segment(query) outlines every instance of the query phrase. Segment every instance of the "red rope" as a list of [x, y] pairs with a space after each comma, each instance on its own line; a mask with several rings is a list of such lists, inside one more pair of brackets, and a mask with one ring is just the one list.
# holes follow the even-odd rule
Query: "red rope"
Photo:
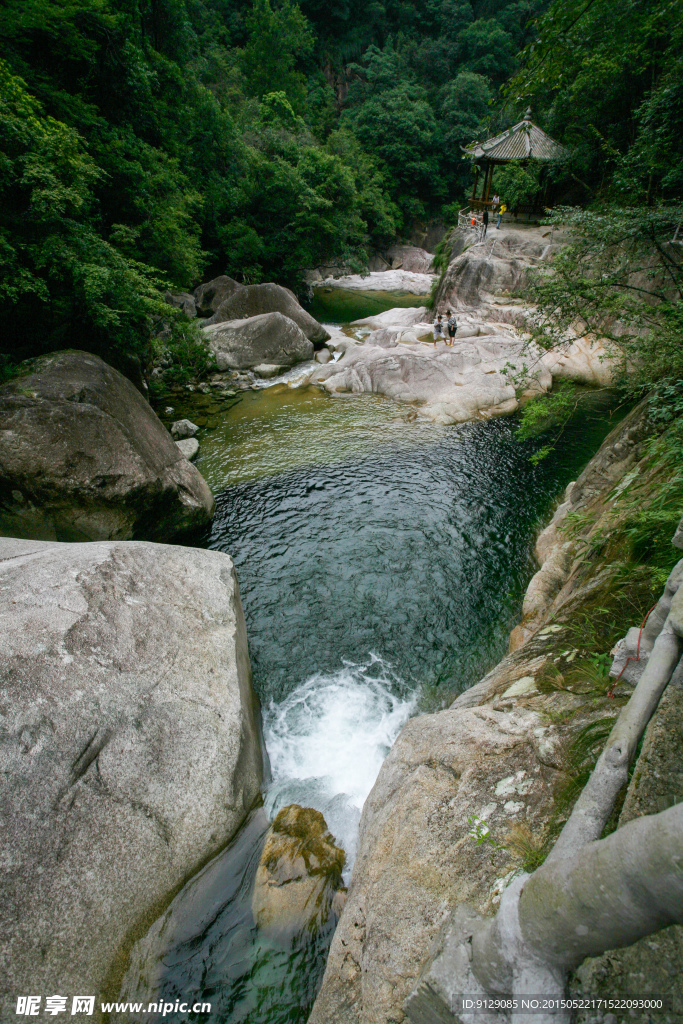
[[614, 696], [614, 690], [630, 661], [640, 661], [639, 651], [642, 633], [648, 618], [652, 611], [656, 608], [658, 601], [649, 609], [642, 622], [639, 633], [636, 652], [636, 656], [628, 656], [621, 671], [615, 680], [607, 694], [608, 697], [613, 698]]

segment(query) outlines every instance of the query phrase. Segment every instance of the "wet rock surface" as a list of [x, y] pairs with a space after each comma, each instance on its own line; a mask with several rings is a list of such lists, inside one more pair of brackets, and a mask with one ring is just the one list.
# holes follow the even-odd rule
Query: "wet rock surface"
[[259, 929], [273, 936], [286, 937], [321, 928], [332, 914], [341, 912], [345, 891], [342, 886], [342, 875], [345, 859], [344, 851], [337, 846], [321, 812], [294, 804], [280, 810], [269, 829], [257, 871], [251, 909]]
[[[564, 343], [546, 353], [533, 342], [529, 329], [533, 312], [521, 298], [531, 273], [546, 264], [562, 246], [562, 234], [550, 228], [510, 225], [499, 231], [493, 228], [482, 242], [474, 232], [458, 231], [451, 236], [451, 261], [438, 283], [432, 312], [425, 307], [397, 308], [352, 322], [356, 340], [341, 344], [333, 338], [329, 346], [343, 353], [340, 359], [309, 378], [333, 394], [373, 392], [419, 407], [419, 414], [443, 425], [510, 414], [519, 409], [518, 397], [527, 398], [551, 390], [554, 378], [607, 387], [612, 381], [618, 358], [598, 339], [569, 332]], [[419, 276], [400, 269], [338, 278], [318, 283], [348, 290], [398, 290], [427, 291], [428, 276], [422, 284], [407, 279]], [[433, 346], [433, 326], [438, 313], [443, 317], [443, 339]], [[457, 329], [451, 346], [446, 325], [450, 313], [456, 317]]]
[[130, 944], [147, 929], [185, 880], [234, 835], [260, 790], [262, 764], [257, 702], [252, 689], [244, 619], [232, 561], [226, 554], [182, 547], [132, 542], [62, 544], [0, 538], [0, 687], [3, 709], [0, 749], [4, 775], [0, 828], [3, 898], [0, 908], [3, 1020], [14, 1017], [17, 993], [82, 993], [115, 998]]
[[203, 526], [213, 514], [214, 500], [201, 474], [187, 462], [146, 400], [124, 376], [92, 354], [66, 350], [22, 364], [22, 374], [0, 387], [0, 535], [50, 540], [167, 539], [180, 532]]

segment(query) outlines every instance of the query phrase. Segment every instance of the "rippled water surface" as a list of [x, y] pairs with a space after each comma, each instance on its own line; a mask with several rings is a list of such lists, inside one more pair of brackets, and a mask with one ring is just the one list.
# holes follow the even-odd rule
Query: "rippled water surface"
[[513, 419], [453, 427], [407, 421], [399, 406], [375, 396], [332, 398], [315, 388], [280, 391], [249, 392], [229, 411], [221, 427], [202, 438], [199, 467], [217, 493], [217, 512], [206, 545], [231, 553], [236, 565], [246, 614], [255, 684], [265, 707], [282, 700], [314, 674], [337, 672], [347, 662], [362, 666], [372, 654], [382, 658], [409, 689], [435, 686], [459, 692], [480, 677], [504, 651], [509, 631], [518, 615], [523, 591], [533, 571], [532, 549], [535, 526], [570, 480], [574, 479], [615, 421], [609, 417], [609, 398], [592, 395], [551, 456], [535, 467], [528, 459], [542, 441], [519, 444]]
[[[546, 439], [518, 444], [512, 419], [449, 428], [408, 419], [409, 411], [373, 395], [333, 398], [314, 388], [274, 388], [240, 395], [215, 430], [202, 430], [200, 468], [218, 496], [214, 526], [199, 542], [233, 556], [241, 586], [255, 683], [263, 705], [265, 736], [274, 776], [264, 796], [267, 814], [293, 801], [320, 809], [347, 856], [347, 876], [354, 859], [360, 811], [399, 728], [418, 707], [433, 707], [475, 682], [502, 656], [534, 566], [532, 551], [536, 526], [569, 481], [575, 478], [620, 416], [610, 417], [610, 396], [591, 394], [549, 458], [534, 467], [528, 459]], [[235, 842], [182, 891], [170, 907], [130, 989], [144, 996], [162, 992], [169, 998], [192, 995], [213, 1002], [212, 1021], [234, 1024], [304, 1024], [322, 976], [332, 928], [314, 938], [302, 934], [287, 948], [275, 947], [259, 935], [250, 911], [250, 894], [267, 819], [260, 810]]]

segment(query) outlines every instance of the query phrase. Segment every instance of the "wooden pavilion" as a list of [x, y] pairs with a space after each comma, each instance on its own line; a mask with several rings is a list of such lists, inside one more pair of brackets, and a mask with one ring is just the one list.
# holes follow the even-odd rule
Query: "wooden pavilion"
[[[568, 151], [531, 121], [531, 109], [528, 108], [523, 120], [506, 131], [485, 141], [464, 148], [465, 157], [469, 157], [475, 164], [475, 175], [472, 196], [470, 200], [470, 209], [478, 211], [491, 208], [492, 203], [490, 196], [494, 171], [497, 166], [512, 162], [523, 164], [532, 159], [548, 163], [564, 158]], [[478, 194], [481, 178], [481, 195]]]

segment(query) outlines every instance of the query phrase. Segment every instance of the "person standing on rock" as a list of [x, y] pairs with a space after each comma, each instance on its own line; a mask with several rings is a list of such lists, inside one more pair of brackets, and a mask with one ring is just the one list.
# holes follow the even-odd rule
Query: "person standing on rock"
[[507, 206], [503, 203], [500, 207], [498, 213], [496, 228], [499, 230], [503, 214], [507, 211]]
[[433, 326], [433, 332], [434, 344], [435, 350], [437, 345], [437, 341], [443, 339], [443, 331], [442, 316], [443, 315], [439, 314]]
[[483, 212], [483, 227], [482, 238], [486, 237], [488, 227], [489, 219], [489, 212], [486, 207]]
[[492, 199], [492, 212], [494, 215], [497, 213], [500, 202], [500, 196], [496, 192]]
[[455, 335], [457, 330], [457, 323], [454, 314], [449, 310], [447, 310], [446, 314], [449, 340], [448, 344], [453, 347]]

